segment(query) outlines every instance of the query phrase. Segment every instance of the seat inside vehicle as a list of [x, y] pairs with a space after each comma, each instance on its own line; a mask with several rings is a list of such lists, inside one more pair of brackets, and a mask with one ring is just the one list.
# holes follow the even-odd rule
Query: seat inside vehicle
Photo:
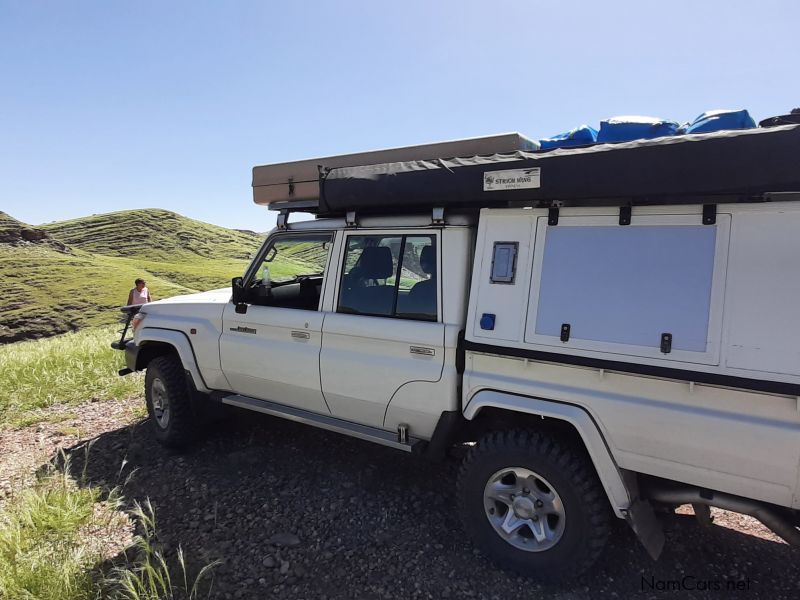
[[393, 308], [394, 285], [387, 285], [386, 280], [394, 274], [393, 258], [390, 248], [385, 246], [373, 246], [364, 248], [355, 265], [347, 276], [347, 280], [343, 288], [339, 306], [341, 312], [375, 315], [391, 315]]
[[437, 297], [436, 254], [434, 246], [429, 245], [422, 248], [419, 258], [420, 269], [430, 278], [416, 282], [406, 294], [401, 293], [398, 297], [397, 316], [425, 320], [437, 320]]

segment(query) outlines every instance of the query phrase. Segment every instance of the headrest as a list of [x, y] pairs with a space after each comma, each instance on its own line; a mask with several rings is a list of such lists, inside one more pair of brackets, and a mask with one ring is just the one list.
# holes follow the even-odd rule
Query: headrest
[[359, 277], [366, 279], [386, 279], [392, 276], [394, 271], [391, 249], [385, 246], [365, 247], [359, 257], [355, 270]]
[[422, 270], [427, 274], [432, 274], [435, 272], [436, 262], [435, 247], [431, 245], [429, 246], [425, 246], [421, 251], [419, 259], [419, 263]]

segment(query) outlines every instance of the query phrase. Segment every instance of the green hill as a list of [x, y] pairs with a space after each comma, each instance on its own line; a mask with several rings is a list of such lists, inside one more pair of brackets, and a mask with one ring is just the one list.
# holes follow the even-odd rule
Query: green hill
[[225, 286], [232, 277], [242, 273], [250, 255], [256, 251], [262, 240], [261, 236], [231, 230], [197, 221], [164, 210], [136, 210], [101, 215], [32, 227], [0, 212], [0, 278], [3, 282], [3, 294], [0, 298], [0, 343], [52, 335], [88, 326], [110, 324], [117, 321], [119, 313], [114, 309], [124, 303], [135, 278], [143, 277], [155, 299]]
[[245, 261], [263, 238], [254, 233], [247, 233], [201, 222], [162, 209], [143, 209], [109, 213], [42, 225], [41, 229], [71, 247], [102, 255], [170, 262], [196, 260], [200, 257], [213, 259], [224, 258]]

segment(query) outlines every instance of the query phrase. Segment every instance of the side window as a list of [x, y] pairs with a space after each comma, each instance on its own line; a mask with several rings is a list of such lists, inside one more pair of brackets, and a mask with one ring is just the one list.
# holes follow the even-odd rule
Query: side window
[[318, 310], [326, 264], [332, 241], [331, 234], [280, 235], [269, 245], [257, 270], [250, 283], [250, 298], [253, 304], [310, 310]]
[[437, 287], [435, 237], [431, 235], [394, 235], [354, 235], [347, 238], [344, 270], [340, 284], [338, 312], [356, 314], [433, 321], [437, 320]]
[[[712, 293], [718, 226], [646, 223], [642, 217], [639, 224], [626, 227], [601, 225], [571, 225], [567, 218], [556, 227], [546, 227], [539, 281], [532, 286], [536, 311], [535, 321], [529, 319], [528, 337], [552, 343], [562, 337], [566, 328], [570, 347], [579, 348], [592, 343], [625, 345], [625, 354], [637, 355], [658, 352], [668, 354], [674, 351], [705, 353], [709, 351]], [[666, 350], [661, 339], [666, 334], [671, 342]]]

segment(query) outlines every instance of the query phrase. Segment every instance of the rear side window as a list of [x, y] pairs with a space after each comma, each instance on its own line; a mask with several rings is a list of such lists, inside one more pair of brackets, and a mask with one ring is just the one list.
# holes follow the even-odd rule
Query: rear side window
[[437, 264], [434, 235], [405, 235], [387, 234], [383, 235], [356, 235], [347, 237], [344, 271], [340, 282], [338, 312], [354, 314], [432, 321], [438, 320], [437, 303]]

